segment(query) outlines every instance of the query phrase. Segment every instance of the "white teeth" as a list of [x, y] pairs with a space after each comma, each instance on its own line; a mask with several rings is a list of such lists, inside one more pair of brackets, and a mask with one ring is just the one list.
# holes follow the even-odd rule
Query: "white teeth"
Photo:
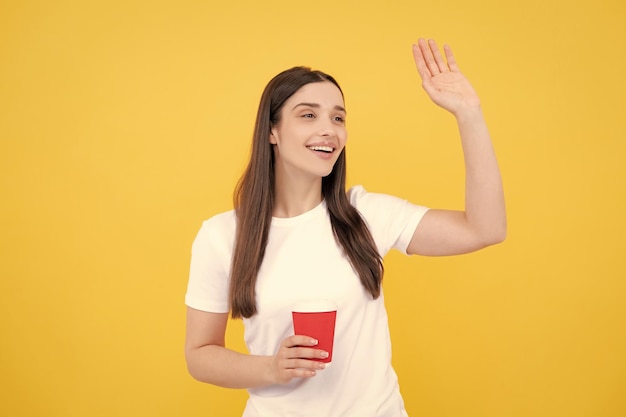
[[329, 152], [333, 152], [334, 148], [333, 148], [329, 146], [309, 146], [308, 148], [312, 150], [318, 151]]

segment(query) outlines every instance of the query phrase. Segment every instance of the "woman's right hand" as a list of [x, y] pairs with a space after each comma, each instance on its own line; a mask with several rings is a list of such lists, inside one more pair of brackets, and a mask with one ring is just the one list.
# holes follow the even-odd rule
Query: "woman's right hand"
[[417, 44], [413, 46], [413, 53], [418, 72], [422, 80], [422, 86], [433, 102], [457, 116], [465, 108], [474, 108], [480, 106], [480, 100], [472, 86], [465, 76], [460, 71], [450, 47], [444, 44], [445, 60], [435, 41], [431, 40], [419, 39]]
[[278, 384], [287, 384], [294, 378], [309, 378], [316, 375], [316, 371], [324, 369], [326, 364], [311, 359], [323, 359], [328, 357], [328, 353], [322, 350], [313, 348], [319, 343], [313, 338], [306, 336], [298, 335], [294, 335], [284, 339], [281, 343], [278, 351], [271, 361], [271, 371], [272, 379]]

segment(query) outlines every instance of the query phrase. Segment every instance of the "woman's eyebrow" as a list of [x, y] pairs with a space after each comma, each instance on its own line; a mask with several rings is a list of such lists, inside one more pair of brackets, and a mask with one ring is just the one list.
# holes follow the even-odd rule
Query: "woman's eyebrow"
[[[295, 105], [292, 110], [293, 110], [301, 106], [303, 107], [320, 108], [320, 104], [314, 103], [303, 102]], [[333, 107], [335, 108], [333, 109], [346, 113], [346, 111], [344, 107], [337, 105]]]

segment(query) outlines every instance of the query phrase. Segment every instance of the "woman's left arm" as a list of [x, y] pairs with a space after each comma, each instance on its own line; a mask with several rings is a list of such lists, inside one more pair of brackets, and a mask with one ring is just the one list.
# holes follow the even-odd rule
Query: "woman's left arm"
[[453, 255], [471, 252], [504, 241], [506, 234], [506, 214], [501, 176], [489, 133], [482, 112], [479, 98], [469, 82], [459, 70], [451, 50], [448, 46], [444, 46], [445, 61], [434, 40], [420, 39], [413, 49], [416, 66], [422, 80], [422, 86], [434, 103], [451, 112], [456, 119], [460, 133], [465, 163], [465, 211], [441, 210], [432, 209], [426, 213], [416, 229], [407, 249], [408, 253], [434, 256]]

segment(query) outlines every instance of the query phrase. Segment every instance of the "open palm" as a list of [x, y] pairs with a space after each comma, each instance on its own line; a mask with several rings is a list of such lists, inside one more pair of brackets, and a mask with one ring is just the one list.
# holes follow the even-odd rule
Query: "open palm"
[[422, 80], [422, 86], [433, 102], [454, 114], [466, 107], [475, 107], [481, 104], [478, 96], [468, 80], [460, 71], [449, 46], [444, 45], [445, 61], [434, 40], [419, 39], [418, 44], [413, 46], [413, 53], [418, 72]]

